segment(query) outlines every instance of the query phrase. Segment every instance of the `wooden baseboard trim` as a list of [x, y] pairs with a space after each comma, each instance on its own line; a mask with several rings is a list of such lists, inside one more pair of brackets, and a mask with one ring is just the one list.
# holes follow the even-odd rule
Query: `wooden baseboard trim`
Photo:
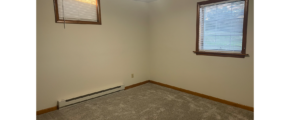
[[138, 86], [140, 86], [140, 85], [148, 83], [150, 80], [149, 80], [142, 82], [128, 86], [125, 87], [125, 90]]
[[56, 106], [54, 107], [53, 107], [41, 110], [37, 111], [37, 115], [43, 114], [49, 112], [57, 110], [59, 108]]
[[151, 83], [159, 85], [165, 87], [169, 88], [183, 92], [197, 96], [209, 99], [210, 100], [211, 100], [222, 103], [233, 106], [247, 110], [252, 111], [254, 112], [254, 108], [252, 107], [247, 106], [232, 102], [218, 98], [214, 97], [199, 93], [191, 91], [184, 89], [169, 85], [158, 82], [151, 80], [147, 80]]

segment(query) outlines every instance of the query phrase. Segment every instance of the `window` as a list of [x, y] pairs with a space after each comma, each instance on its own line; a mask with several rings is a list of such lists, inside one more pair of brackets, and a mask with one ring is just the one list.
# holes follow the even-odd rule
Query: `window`
[[197, 35], [196, 42], [196, 51], [193, 51], [198, 55], [222, 56], [225, 57], [237, 57], [244, 58], [247, 54], [245, 53], [246, 49], [246, 36], [247, 28], [248, 0], [208, 0], [210, 1], [197, 2], [197, 26], [196, 30], [197, 32], [196, 37]]
[[101, 19], [100, 4], [100, 0], [54, 0], [55, 16], [55, 22], [58, 23], [63, 23], [82, 24], [101, 24]]

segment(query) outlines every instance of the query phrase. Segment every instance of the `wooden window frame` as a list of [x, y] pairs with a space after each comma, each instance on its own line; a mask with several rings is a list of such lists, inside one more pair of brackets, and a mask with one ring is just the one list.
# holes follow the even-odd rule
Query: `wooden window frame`
[[58, 4], [58, 0], [54, 0], [54, 4], [55, 18], [55, 23], [62, 23], [66, 22], [64, 23], [75, 24], [95, 24], [100, 25], [102, 24], [101, 19], [101, 11], [100, 4], [100, 0], [96, 0], [97, 4], [96, 5], [97, 10], [96, 8], [97, 12], [96, 11], [97, 15], [97, 22], [93, 21], [83, 21], [71, 20], [67, 20], [59, 19]]
[[196, 21], [197, 19], [196, 26], [196, 51], [192, 51], [197, 55], [201, 55], [214, 56], [226, 57], [230, 57], [245, 58], [245, 56], [248, 56], [248, 54], [246, 54], [246, 47], [247, 31], [248, 13], [248, 8], [249, 0], [243, 0], [241, 1], [245, 1], [244, 12], [243, 30], [242, 48], [242, 49], [241, 53], [231, 53], [217, 52], [213, 52], [199, 51], [199, 36], [200, 18], [200, 6], [203, 5], [214, 3], [225, 1], [230, 1], [228, 0], [207, 0], [209, 1], [205, 1], [199, 2], [197, 4], [197, 16]]

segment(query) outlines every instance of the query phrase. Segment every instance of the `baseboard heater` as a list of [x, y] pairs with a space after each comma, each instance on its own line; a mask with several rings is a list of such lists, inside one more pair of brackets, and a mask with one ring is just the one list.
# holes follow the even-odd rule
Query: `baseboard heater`
[[80, 95], [80, 96], [67, 99], [63, 99], [58, 101], [58, 108], [66, 107], [67, 106], [81, 102], [91, 99], [105, 95], [117, 92], [123, 90], [124, 90], [124, 85], [118, 85], [114, 87], [109, 87], [109, 88], [98, 91], [91, 93], [83, 95]]

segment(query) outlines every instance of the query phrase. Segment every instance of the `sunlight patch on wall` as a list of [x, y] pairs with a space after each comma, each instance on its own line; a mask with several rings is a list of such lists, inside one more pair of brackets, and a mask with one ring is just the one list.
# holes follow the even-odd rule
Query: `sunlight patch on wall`
[[157, 0], [134, 0], [136, 1], [147, 2], [147, 3], [152, 2]]
[[97, 5], [97, 0], [75, 0], [77, 1], [90, 4]]

